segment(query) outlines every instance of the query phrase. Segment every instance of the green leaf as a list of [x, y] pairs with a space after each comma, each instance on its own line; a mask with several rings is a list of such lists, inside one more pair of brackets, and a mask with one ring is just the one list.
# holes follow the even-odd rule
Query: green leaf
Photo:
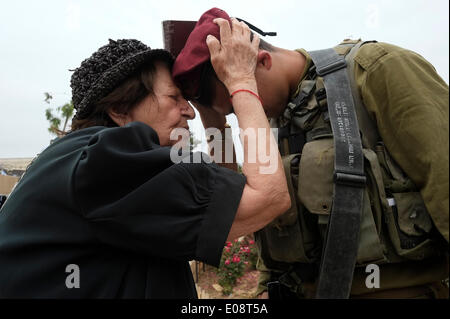
[[68, 118], [72, 117], [74, 111], [74, 107], [72, 103], [73, 102], [69, 102], [61, 107], [62, 114], [64, 118]]
[[48, 92], [44, 92], [45, 99], [44, 100], [45, 102], [49, 104], [51, 99], [53, 98], [52, 95], [51, 96]]
[[46, 119], [49, 121], [51, 121], [54, 117], [52, 113], [52, 111], [50, 108], [46, 110]]

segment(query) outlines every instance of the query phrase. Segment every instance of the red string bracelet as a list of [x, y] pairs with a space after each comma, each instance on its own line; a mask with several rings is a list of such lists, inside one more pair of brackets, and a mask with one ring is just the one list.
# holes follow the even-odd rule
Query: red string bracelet
[[232, 103], [232, 99], [233, 95], [239, 92], [247, 92], [253, 95], [258, 98], [258, 99], [261, 103], [263, 105], [262, 99], [255, 93], [250, 90], [242, 89], [238, 89], [240, 90], [237, 90], [230, 94], [230, 100]]

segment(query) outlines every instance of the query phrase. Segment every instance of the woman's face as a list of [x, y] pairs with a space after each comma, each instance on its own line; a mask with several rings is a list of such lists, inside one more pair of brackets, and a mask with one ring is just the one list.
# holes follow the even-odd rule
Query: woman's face
[[123, 125], [130, 122], [139, 121], [151, 126], [158, 134], [161, 146], [170, 146], [175, 144], [179, 140], [170, 140], [171, 131], [177, 128], [183, 128], [189, 131], [188, 120], [195, 119], [195, 113], [192, 107], [183, 97], [180, 91], [173, 81], [168, 67], [163, 62], [155, 62], [156, 72], [154, 76], [153, 86], [154, 96], [149, 95], [127, 114], [124, 123], [122, 120]]

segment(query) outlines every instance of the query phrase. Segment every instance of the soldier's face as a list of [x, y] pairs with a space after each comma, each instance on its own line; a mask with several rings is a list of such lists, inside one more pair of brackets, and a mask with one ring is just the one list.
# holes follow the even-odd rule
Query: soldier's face
[[[270, 106], [273, 104], [277, 105], [281, 103], [277, 98], [279, 94], [278, 93], [271, 80], [272, 79], [265, 79], [257, 75], [256, 78], [258, 87], [258, 91], [259, 95], [264, 102], [263, 107], [265, 112], [268, 117], [275, 117], [279, 116], [277, 109]], [[230, 94], [226, 88], [223, 83], [216, 79], [213, 79], [214, 83], [212, 87], [213, 92], [210, 106], [218, 113], [223, 115], [227, 115], [233, 112], [233, 108], [232, 103], [230, 99]]]
[[214, 80], [213, 89], [214, 93], [213, 96], [211, 106], [214, 110], [220, 114], [225, 115], [227, 115], [233, 112], [233, 108], [232, 104], [230, 100], [229, 93], [223, 83], [216, 79]]

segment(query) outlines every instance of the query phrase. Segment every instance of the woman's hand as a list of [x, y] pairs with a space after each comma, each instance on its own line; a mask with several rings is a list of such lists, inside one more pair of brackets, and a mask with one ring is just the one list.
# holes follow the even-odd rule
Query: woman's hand
[[250, 42], [251, 32], [247, 25], [232, 18], [232, 24], [231, 29], [227, 19], [218, 18], [213, 21], [220, 26], [220, 42], [214, 36], [209, 35], [206, 40], [211, 56], [211, 61], [217, 76], [224, 84], [229, 92], [246, 87], [250, 87], [256, 89], [255, 71], [257, 63], [258, 48], [260, 39], [256, 34]]

